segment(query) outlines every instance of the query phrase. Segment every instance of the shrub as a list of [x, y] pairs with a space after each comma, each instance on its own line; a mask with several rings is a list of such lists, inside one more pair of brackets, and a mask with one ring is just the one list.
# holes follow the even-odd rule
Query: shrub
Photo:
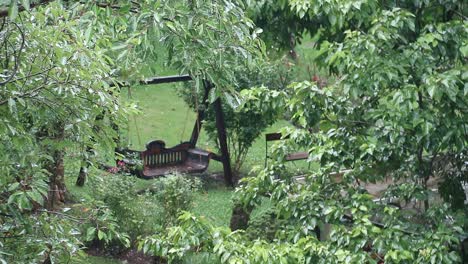
[[102, 201], [112, 212], [116, 220], [122, 231], [128, 233], [133, 242], [138, 236], [152, 233], [160, 227], [163, 220], [160, 218], [162, 208], [158, 205], [158, 201], [151, 195], [146, 193], [139, 196], [136, 192], [136, 177], [118, 175], [109, 175], [104, 178], [99, 178], [96, 187], [96, 199]]
[[135, 241], [137, 237], [152, 234], [172, 224], [177, 217], [180, 211], [190, 209], [192, 205], [194, 191], [195, 192], [200, 189], [201, 183], [199, 179], [195, 178], [190, 179], [179, 175], [172, 175], [158, 179], [144, 192], [136, 192], [136, 177], [117, 175], [110, 175], [96, 179], [96, 199], [105, 204], [111, 211], [121, 232], [129, 234], [131, 242]]
[[162, 223], [166, 226], [172, 225], [177, 218], [179, 213], [182, 211], [187, 211], [192, 208], [194, 193], [200, 189], [201, 185], [201, 181], [197, 178], [189, 178], [175, 174], [162, 178], [154, 184], [152, 189], [156, 200], [157, 200], [161, 209], [163, 218]]
[[112, 211], [105, 206], [99, 205], [94, 207], [91, 211], [89, 217], [89, 222], [85, 223], [82, 227], [85, 231], [83, 240], [86, 242], [98, 242], [98, 244], [107, 244], [118, 243], [118, 246], [122, 245], [125, 247], [130, 247], [130, 242], [129, 237], [127, 233], [121, 232], [121, 229]]

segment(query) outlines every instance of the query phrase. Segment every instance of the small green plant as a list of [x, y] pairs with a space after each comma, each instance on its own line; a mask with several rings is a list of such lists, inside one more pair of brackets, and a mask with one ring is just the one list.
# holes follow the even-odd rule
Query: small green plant
[[[201, 181], [196, 178], [191, 179], [178, 175], [173, 175], [159, 179], [146, 191], [142, 193], [136, 191], [136, 178], [117, 174], [115, 175], [109, 175], [96, 179], [96, 199], [105, 204], [112, 213], [121, 232], [129, 234], [130, 241], [135, 241], [137, 237], [152, 234], [173, 223], [181, 210], [191, 210], [194, 193], [201, 188]], [[99, 230], [89, 229], [90, 236]]]
[[97, 179], [96, 199], [106, 204], [113, 214], [122, 231], [128, 233], [131, 241], [134, 241], [138, 236], [151, 233], [158, 229], [162, 220], [160, 217], [161, 213], [161, 208], [156, 200], [154, 196], [147, 194], [137, 195], [136, 188], [136, 178], [118, 174], [116, 175], [110, 175]]
[[177, 218], [181, 211], [191, 210], [193, 203], [194, 195], [201, 187], [201, 181], [197, 178], [189, 178], [176, 174], [159, 179], [159, 181], [154, 184], [153, 192], [156, 199], [162, 208], [162, 218], [165, 226], [171, 225]]
[[112, 211], [108, 207], [104, 206], [97, 206], [91, 211], [89, 224], [84, 225], [86, 231], [84, 233], [84, 241], [87, 242], [95, 241], [96, 240], [104, 242], [106, 245], [111, 243], [117, 241], [125, 247], [130, 247], [130, 242], [129, 237], [126, 233], [122, 232], [120, 227]]

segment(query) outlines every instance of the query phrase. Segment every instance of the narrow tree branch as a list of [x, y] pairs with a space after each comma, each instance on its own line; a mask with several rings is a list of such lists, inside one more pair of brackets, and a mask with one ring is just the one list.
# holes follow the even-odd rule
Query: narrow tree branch
[[19, 25], [13, 22], [12, 22], [17, 28], [21, 36], [21, 44], [17, 54], [15, 54], [15, 65], [11, 74], [5, 81], [1, 82], [0, 81], [0, 86], [2, 86], [6, 84], [12, 80], [15, 77], [19, 67], [19, 63], [22, 51], [24, 47], [25, 43], [25, 36], [23, 31]]

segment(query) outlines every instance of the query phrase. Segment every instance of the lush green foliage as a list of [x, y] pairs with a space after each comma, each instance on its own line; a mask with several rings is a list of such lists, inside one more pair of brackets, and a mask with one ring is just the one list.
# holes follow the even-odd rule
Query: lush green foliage
[[31, 216], [27, 218], [17, 215], [15, 221], [6, 219], [2, 220], [2, 235], [7, 237], [0, 243], [0, 263], [38, 263], [47, 258], [56, 263], [65, 262], [80, 249], [80, 242], [77, 236], [79, 231], [72, 221], [65, 221], [62, 217], [54, 215], [48, 215], [42, 212], [42, 214]]
[[[135, 178], [131, 176], [115, 175], [110, 175], [102, 177], [98, 177], [89, 183], [96, 186], [96, 190], [93, 194], [93, 199], [101, 202], [107, 206], [120, 227], [120, 231], [127, 233], [130, 237], [131, 242], [135, 241], [138, 236], [145, 235], [155, 232], [158, 228], [162, 226], [161, 220], [158, 216], [162, 210], [159, 205], [157, 200], [151, 195], [138, 196], [135, 191]], [[140, 210], [143, 206], [147, 210]]]
[[299, 19], [300, 15], [290, 8], [288, 0], [256, 0], [254, 1], [246, 1], [248, 4], [248, 15], [255, 23], [259, 27], [263, 29], [261, 36], [268, 48], [269, 53], [278, 50], [281, 55], [283, 50], [293, 51], [296, 45], [301, 42], [304, 34], [316, 30], [318, 23], [315, 21], [313, 16], [306, 16], [302, 15], [302, 19]]
[[138, 237], [148, 235], [161, 230], [168, 226], [172, 225], [181, 210], [190, 210], [192, 207], [194, 194], [200, 189], [200, 181], [197, 179], [191, 179], [178, 175], [174, 175], [159, 179], [144, 190], [137, 193], [135, 180], [134, 176], [112, 175], [98, 177], [91, 183], [97, 188], [92, 198], [106, 205], [115, 219], [119, 227], [119, 231], [129, 234], [131, 242], [135, 242]]
[[174, 223], [181, 211], [192, 209], [193, 205], [194, 194], [201, 188], [201, 181], [197, 178], [189, 178], [178, 175], [171, 175], [161, 179], [157, 182], [152, 190], [153, 191], [159, 206], [163, 209], [162, 213], [159, 217], [162, 221], [164, 226], [170, 226]]
[[[277, 167], [255, 179], [251, 179], [241, 191], [246, 203], [251, 203], [261, 194], [270, 196], [280, 213], [292, 222], [299, 220], [303, 226], [310, 220], [312, 228], [321, 219], [329, 223], [331, 214], [340, 219], [350, 210], [354, 219], [353, 228], [343, 229], [340, 224], [332, 227], [331, 239], [342, 250], [350, 250], [350, 260], [361, 257], [366, 243], [370, 243], [375, 254], [385, 258], [385, 262], [451, 262], [457, 259], [455, 253], [447, 254], [461, 229], [446, 221], [448, 211], [436, 204], [429, 205], [428, 181], [431, 176], [442, 177], [442, 187], [449, 180], [453, 189], [440, 189], [444, 197], [450, 196], [453, 210], [464, 206], [465, 195], [460, 185], [466, 180], [466, 168], [458, 165], [466, 155], [466, 60], [467, 27], [461, 12], [463, 6], [462, 2], [438, 3], [434, 2], [380, 3], [371, 1], [355, 2], [326, 2], [292, 1], [292, 6], [299, 12], [327, 16], [332, 27], [346, 32], [343, 37], [330, 31], [322, 36], [323, 65], [338, 75], [338, 80], [323, 89], [312, 82], [294, 83], [281, 96], [266, 90], [247, 91], [246, 95], [263, 103], [262, 97], [276, 101], [280, 108], [293, 110], [292, 120], [303, 129], [284, 131], [298, 144], [310, 146], [311, 159], [321, 162], [324, 172], [306, 177], [307, 186], [305, 190], [293, 182]], [[369, 197], [355, 194], [355, 183], [380, 180], [385, 177], [391, 177], [400, 184], [389, 190], [389, 197], [401, 197], [400, 201], [419, 201], [425, 204], [425, 213], [414, 215], [405, 221], [407, 212], [385, 207], [372, 212], [375, 206]], [[352, 169], [340, 185], [329, 179], [327, 168], [333, 171]], [[369, 225], [370, 215], [377, 215], [385, 227], [383, 231]], [[393, 227], [395, 223], [406, 230], [417, 231], [406, 237]], [[358, 238], [362, 230], [361, 222], [375, 230], [367, 230], [361, 243]], [[400, 240], [393, 244], [390, 238], [382, 239], [381, 235], [393, 237], [399, 232]], [[438, 159], [448, 161], [449, 165], [440, 169]], [[426, 250], [434, 246], [434, 251], [428, 256]], [[280, 180], [273, 180], [272, 175], [281, 175]], [[420, 243], [424, 247], [410, 253]], [[401, 254], [394, 255], [397, 244]], [[436, 235], [441, 231], [447, 235]], [[293, 224], [297, 229], [302, 225]], [[361, 216], [359, 210], [365, 210]], [[419, 226], [421, 221], [427, 224]]]
[[86, 242], [102, 241], [106, 245], [117, 242], [125, 247], [130, 247], [130, 238], [128, 234], [122, 231], [122, 226], [119, 226], [118, 219], [119, 215], [115, 215], [111, 209], [105, 206], [100, 205], [90, 210], [86, 210], [89, 216], [89, 223], [85, 223], [81, 228], [84, 235], [83, 241]]
[[[5, 52], [1, 58], [3, 66], [2, 87], [0, 94], [0, 133], [2, 142], [0, 152], [2, 173], [1, 182], [2, 189], [1, 204], [2, 217], [0, 221], [7, 240], [5, 254], [11, 255], [19, 262], [31, 260], [36, 263], [41, 259], [56, 262], [62, 257], [61, 253], [72, 254], [79, 248], [75, 228], [60, 216], [52, 217], [41, 211], [45, 196], [50, 207], [57, 196], [63, 201], [63, 186], [56, 182], [63, 174], [63, 149], [94, 144], [92, 138], [99, 139], [104, 145], [115, 134], [104, 124], [95, 124], [93, 119], [104, 111], [116, 116], [120, 108], [112, 99], [110, 95], [114, 90], [104, 81], [108, 78], [110, 70], [103, 50], [96, 46], [90, 46], [76, 22], [76, 16], [64, 9], [57, 2], [40, 11], [22, 15], [14, 21], [3, 18], [2, 36]], [[43, 236], [44, 242], [33, 243], [25, 241], [38, 239]], [[19, 249], [24, 250], [24, 254], [17, 253]], [[10, 246], [21, 243], [21, 247]]]

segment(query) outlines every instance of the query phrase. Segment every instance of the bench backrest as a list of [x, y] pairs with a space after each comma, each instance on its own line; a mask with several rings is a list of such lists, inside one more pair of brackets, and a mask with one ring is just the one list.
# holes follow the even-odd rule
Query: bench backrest
[[[281, 133], [268, 133], [266, 134], [265, 135], [265, 168], [267, 165], [267, 159], [269, 158], [268, 153], [268, 142], [270, 141], [274, 141], [288, 139], [290, 138], [290, 134], [283, 137]], [[296, 153], [291, 153], [287, 155], [286, 154], [285, 160], [287, 161], [304, 160], [308, 158], [309, 154], [308, 152], [294, 152]], [[309, 166], [310, 168], [310, 164], [309, 162]]]
[[270, 141], [274, 141], [284, 139], [289, 139], [290, 137], [290, 135], [287, 135], [283, 138], [281, 133], [268, 133], [266, 134], [265, 135], [265, 139], [267, 142]]
[[190, 147], [190, 142], [185, 142], [168, 149], [164, 147], [165, 145], [164, 141], [157, 140], [151, 142], [146, 145], [146, 150], [141, 153], [141, 158], [143, 162], [143, 166], [151, 168], [157, 167], [161, 167], [177, 165], [185, 162], [187, 158], [187, 152]]

